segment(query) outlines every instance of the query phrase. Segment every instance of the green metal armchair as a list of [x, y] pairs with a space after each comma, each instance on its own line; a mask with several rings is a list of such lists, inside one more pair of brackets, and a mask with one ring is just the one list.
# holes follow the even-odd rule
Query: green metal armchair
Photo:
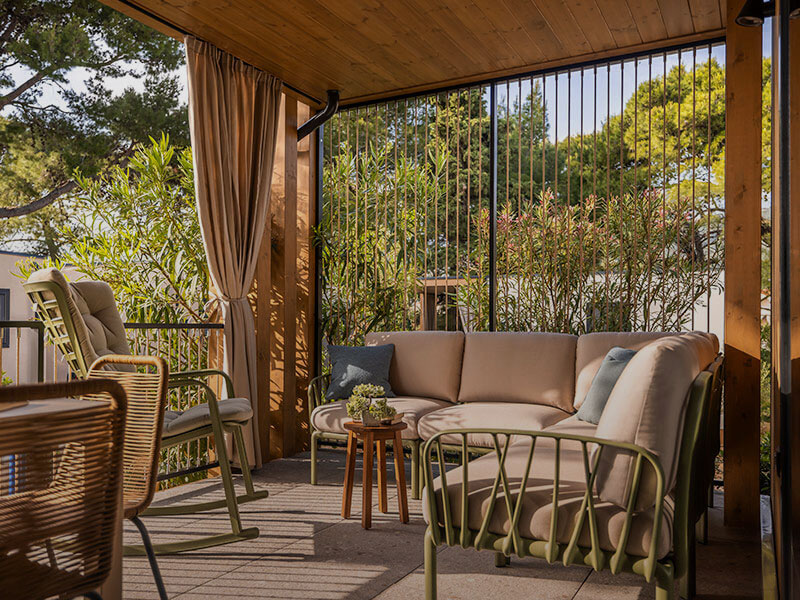
[[[254, 490], [242, 430], [252, 417], [252, 409], [247, 399], [234, 397], [232, 382], [227, 374], [217, 369], [202, 369], [169, 373], [168, 384], [169, 389], [198, 389], [203, 392], [207, 401], [182, 411], [166, 410], [160, 444], [162, 449], [204, 438], [214, 438], [217, 461], [204, 465], [205, 469], [219, 467], [225, 496], [224, 500], [146, 508], [142, 516], [190, 514], [227, 507], [232, 532], [153, 546], [156, 554], [170, 554], [220, 545], [259, 537], [258, 528], [242, 528], [238, 505], [268, 497], [267, 490]], [[131, 351], [110, 285], [97, 281], [84, 281], [69, 283], [57, 269], [49, 268], [34, 272], [23, 285], [35, 306], [37, 316], [44, 323], [47, 336], [59, 350], [75, 376], [86, 379], [92, 364], [101, 356], [110, 354], [130, 355]], [[232, 435], [242, 466], [245, 494], [237, 496], [224, 437], [226, 432]], [[215, 376], [223, 379], [228, 398], [219, 400], [210, 382]], [[105, 369], [134, 370], [133, 365], [105, 364]], [[160, 480], [183, 475], [179, 473], [159, 473]], [[127, 548], [125, 554], [144, 554], [143, 549]]]
[[[695, 525], [704, 512], [709, 462], [714, 445], [700, 442], [714, 425], [714, 405], [719, 403], [721, 356], [707, 370], [700, 373], [692, 385], [683, 426], [675, 490], [666, 489], [664, 471], [658, 457], [646, 449], [633, 444], [563, 433], [478, 429], [441, 431], [425, 443], [422, 453], [425, 489], [422, 508], [428, 525], [424, 541], [426, 599], [436, 599], [437, 546], [444, 545], [495, 551], [497, 567], [507, 565], [511, 555], [540, 557], [551, 563], [589, 566], [598, 571], [608, 568], [612, 573], [629, 572], [643, 576], [648, 583], [655, 582], [657, 600], [673, 599], [675, 580], [681, 581], [681, 597], [691, 598], [694, 593], [694, 559]], [[627, 491], [627, 507], [601, 501], [595, 489], [602, 454], [622, 451], [632, 458], [633, 472]], [[492, 435], [495, 454], [470, 462], [467, 436], [478, 433]], [[461, 436], [460, 466], [447, 472], [445, 461], [447, 448], [440, 438]], [[636, 498], [653, 498], [653, 504], [643, 511]]]

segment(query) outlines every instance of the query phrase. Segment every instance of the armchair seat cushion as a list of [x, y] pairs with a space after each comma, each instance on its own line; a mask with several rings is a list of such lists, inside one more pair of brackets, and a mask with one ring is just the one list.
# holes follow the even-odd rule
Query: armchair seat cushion
[[[521, 403], [494, 402], [473, 402], [456, 405], [452, 405], [424, 416], [419, 423], [420, 437], [427, 440], [440, 431], [451, 429], [485, 428], [498, 429], [511, 429], [541, 431], [569, 417], [570, 413], [551, 406]], [[493, 440], [490, 434], [478, 434], [468, 436], [469, 446], [493, 447]], [[444, 435], [441, 439], [443, 443], [461, 444], [461, 435]]]
[[[545, 541], [549, 539], [553, 500], [553, 483], [555, 459], [554, 441], [541, 438], [537, 441], [530, 475], [527, 484], [518, 526], [520, 535], [525, 538]], [[556, 537], [559, 544], [569, 544], [579, 514], [586, 488], [582, 450], [572, 444], [561, 447], [559, 498]], [[475, 532], [479, 531], [488, 508], [492, 489], [498, 470], [497, 454], [493, 452], [470, 461], [468, 469], [468, 527]], [[601, 502], [595, 494], [595, 503], [600, 547], [605, 551], [614, 551], [622, 530], [625, 517], [625, 510], [609, 502]], [[529, 438], [512, 441], [505, 464], [514, 507], [519, 494], [530, 446]], [[652, 508], [634, 515], [626, 550], [629, 555], [645, 557], [649, 554], [654, 513]], [[461, 528], [461, 501], [462, 469], [458, 467], [447, 472], [448, 493], [454, 527]], [[488, 530], [492, 534], [505, 535], [509, 532], [510, 522], [501, 482]], [[661, 533], [657, 547], [657, 557], [662, 558], [668, 554], [671, 545], [674, 505], [668, 497], [664, 504]], [[438, 521], [443, 525], [441, 478], [436, 478], [433, 485], [437, 500]], [[591, 547], [589, 523], [587, 516], [580, 534], [579, 545], [586, 548]], [[429, 524], [431, 519], [427, 496], [429, 492], [427, 486], [423, 495], [423, 516]]]
[[[162, 433], [162, 439], [173, 437], [211, 424], [210, 406], [206, 403], [202, 403], [191, 407], [184, 411], [165, 411]], [[229, 398], [218, 401], [220, 416], [222, 423], [245, 423], [251, 419], [254, 414], [249, 400], [245, 398]]]
[[[427, 398], [401, 396], [387, 399], [389, 405], [395, 408], [398, 413], [404, 413], [403, 420], [408, 426], [402, 433], [403, 439], [419, 439], [418, 428], [418, 423], [423, 416], [433, 411], [453, 405], [446, 401]], [[310, 419], [311, 423], [316, 430], [329, 433], [347, 434], [343, 424], [352, 420], [348, 415], [346, 409], [347, 400], [340, 400], [319, 405], [312, 411]]]

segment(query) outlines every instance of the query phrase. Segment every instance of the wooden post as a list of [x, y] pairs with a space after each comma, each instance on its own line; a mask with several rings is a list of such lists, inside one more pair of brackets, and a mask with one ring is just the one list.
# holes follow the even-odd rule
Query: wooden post
[[296, 396], [297, 318], [297, 250], [298, 164], [297, 130], [298, 118], [297, 101], [287, 97], [285, 104], [285, 171], [284, 190], [285, 194], [284, 219], [284, 245], [283, 268], [284, 272], [283, 291], [284, 333], [284, 352], [282, 422], [282, 456], [292, 456], [295, 452]]
[[725, 523], [756, 528], [759, 522], [760, 364], [760, 297], [761, 147], [761, 105], [762, 29], [737, 26], [735, 20], [745, 0], [729, 0], [727, 7], [726, 82], [726, 137], [727, 143], [725, 189], [725, 322], [724, 336], [726, 361], [725, 375], [724, 440]]
[[289, 456], [308, 447], [309, 430], [305, 399], [308, 382], [313, 374], [314, 288], [314, 272], [312, 230], [315, 212], [315, 174], [311, 166], [315, 151], [312, 138], [297, 142], [297, 124], [306, 120], [310, 113], [309, 107], [288, 96], [283, 97], [271, 192], [270, 217], [257, 267], [256, 280], [256, 324], [259, 397], [265, 402], [259, 427], [265, 460]]

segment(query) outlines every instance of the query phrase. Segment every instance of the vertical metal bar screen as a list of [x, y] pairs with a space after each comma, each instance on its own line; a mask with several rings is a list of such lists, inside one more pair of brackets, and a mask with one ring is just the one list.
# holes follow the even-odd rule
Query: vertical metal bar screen
[[320, 333], [330, 343], [356, 344], [370, 331], [418, 329], [585, 332], [603, 330], [668, 330], [701, 329], [722, 332], [722, 299], [725, 117], [724, 46], [707, 44], [343, 109], [324, 130], [323, 202], [317, 234], [320, 256]]

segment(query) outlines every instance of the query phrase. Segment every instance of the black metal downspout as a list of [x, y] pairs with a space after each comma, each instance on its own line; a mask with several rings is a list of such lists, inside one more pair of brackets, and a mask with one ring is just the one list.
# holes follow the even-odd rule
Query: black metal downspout
[[324, 109], [318, 112], [298, 128], [297, 133], [297, 138], [298, 142], [307, 136], [334, 116], [338, 109], [339, 103], [339, 94], [338, 90], [327, 90], [327, 103]]
[[496, 107], [497, 101], [496, 84], [490, 84], [490, 163], [489, 174], [490, 196], [489, 241], [489, 331], [496, 331], [496, 232], [497, 210], [497, 160], [498, 154], [497, 145], [498, 119]]
[[323, 204], [324, 144], [324, 125], [320, 125], [316, 132], [317, 138], [317, 149], [315, 158], [316, 180], [316, 206], [314, 218], [314, 275], [315, 283], [314, 306], [314, 338], [313, 375], [318, 377], [322, 372], [322, 333], [320, 315], [322, 304], [322, 290], [321, 247], [316, 238], [316, 234], [322, 221]]

